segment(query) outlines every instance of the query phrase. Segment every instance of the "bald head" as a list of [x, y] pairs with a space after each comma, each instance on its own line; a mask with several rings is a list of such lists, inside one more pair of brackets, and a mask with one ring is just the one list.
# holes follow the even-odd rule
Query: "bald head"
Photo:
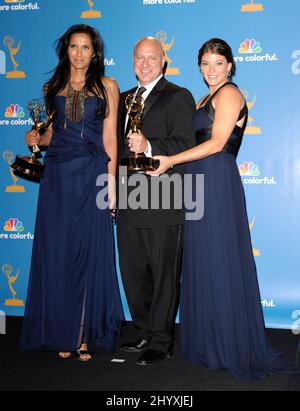
[[141, 85], [146, 86], [157, 79], [163, 72], [165, 61], [164, 52], [161, 44], [159, 40], [155, 38], [151, 37], [145, 37], [137, 42], [134, 49], [134, 71], [138, 78]]
[[157, 52], [161, 53], [161, 56], [164, 57], [164, 51], [162, 47], [161, 42], [156, 38], [149, 36], [148, 36], [139, 40], [136, 44], [134, 48], [134, 54], [135, 54], [137, 50], [141, 47], [145, 46], [152, 47], [157, 50]]

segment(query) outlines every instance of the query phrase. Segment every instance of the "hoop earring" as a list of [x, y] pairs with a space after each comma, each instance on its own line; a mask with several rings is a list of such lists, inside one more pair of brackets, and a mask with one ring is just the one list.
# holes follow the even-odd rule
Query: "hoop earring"
[[228, 77], [231, 77], [232, 74], [230, 70], [227, 74]]

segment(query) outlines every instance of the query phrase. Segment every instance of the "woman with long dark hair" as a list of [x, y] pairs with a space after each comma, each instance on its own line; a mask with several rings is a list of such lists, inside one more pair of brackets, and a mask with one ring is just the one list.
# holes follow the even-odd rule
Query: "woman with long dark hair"
[[[205, 82], [209, 88], [209, 94], [200, 100], [194, 120], [194, 126], [198, 143], [196, 147], [171, 157], [156, 157], [160, 162], [160, 168], [152, 174], [160, 174], [177, 164], [188, 163], [186, 173], [193, 175], [204, 174], [204, 217], [198, 221], [186, 221], [183, 263], [183, 272], [180, 313], [181, 347], [185, 360], [214, 369], [228, 369], [235, 377], [246, 380], [260, 378], [274, 372], [290, 373], [295, 369], [271, 349], [266, 338], [257, 277], [250, 236], [243, 188], [236, 161], [247, 120], [247, 106], [243, 95], [231, 80], [236, 68], [230, 46], [221, 39], [214, 38], [206, 42], [199, 51], [199, 65]], [[193, 178], [193, 193], [198, 189]]]
[[[35, 131], [28, 132], [25, 137], [28, 145], [48, 146], [45, 158], [45, 174], [40, 186], [31, 269], [21, 343], [21, 351], [43, 350], [58, 351], [61, 358], [69, 358], [74, 351], [82, 362], [91, 359], [90, 352], [103, 348], [108, 351], [113, 351], [123, 315], [115, 268], [114, 253], [114, 242], [111, 215], [115, 207], [114, 178], [116, 171], [117, 143], [116, 130], [119, 93], [115, 80], [104, 77], [103, 43], [97, 30], [87, 25], [74, 25], [58, 41], [56, 49], [59, 61], [51, 79], [44, 86], [47, 113], [54, 116], [53, 123], [42, 136]], [[108, 186], [109, 207], [97, 207], [96, 200], [99, 191], [96, 182], [99, 175], [110, 175]]]

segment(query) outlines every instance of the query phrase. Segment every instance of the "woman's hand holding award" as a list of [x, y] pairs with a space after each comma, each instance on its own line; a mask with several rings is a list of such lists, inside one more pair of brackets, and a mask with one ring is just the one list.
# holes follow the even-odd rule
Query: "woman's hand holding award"
[[[41, 151], [37, 144], [32, 147], [32, 156], [23, 156], [17, 155], [14, 162], [11, 166], [13, 169], [17, 171], [17, 174], [24, 178], [28, 177], [30, 178], [39, 179], [43, 177], [44, 169], [44, 164], [36, 158], [41, 155]], [[52, 121], [53, 115], [48, 117], [46, 114], [46, 110], [45, 103], [43, 99], [31, 99], [28, 104], [28, 109], [32, 118], [34, 122], [34, 127], [33, 125], [32, 130], [37, 130], [39, 133], [44, 130], [48, 128]]]

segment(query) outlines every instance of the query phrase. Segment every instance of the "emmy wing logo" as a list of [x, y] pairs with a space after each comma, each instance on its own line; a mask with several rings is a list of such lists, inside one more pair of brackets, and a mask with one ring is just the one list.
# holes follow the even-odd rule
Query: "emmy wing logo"
[[247, 39], [242, 43], [241, 43], [239, 51], [242, 54], [257, 54], [262, 52], [262, 48], [260, 47], [260, 43], [258, 42], [254, 39]]
[[8, 118], [24, 118], [25, 116], [24, 108], [17, 104], [11, 104], [10, 106], [6, 108], [5, 117]]
[[3, 159], [6, 163], [7, 162], [10, 174], [13, 181], [13, 185], [8, 185], [5, 190], [6, 192], [11, 193], [23, 193], [25, 192], [25, 188], [21, 185], [17, 185], [17, 181], [19, 180], [15, 174], [13, 172], [13, 168], [12, 170], [11, 166], [13, 163], [15, 155], [9, 150], [8, 150], [3, 153]]
[[166, 43], [168, 36], [165, 32], [161, 31], [156, 34], [156, 38], [161, 42], [162, 47], [164, 51], [165, 57], [167, 62], [167, 66], [166, 75], [179, 75], [180, 71], [178, 68], [172, 67], [171, 68], [172, 60], [169, 56], [169, 52], [173, 46], [175, 41], [175, 36], [170, 43]]
[[[244, 134], [249, 135], [257, 135], [262, 133], [262, 129], [260, 127], [254, 126], [252, 125], [254, 121], [254, 118], [249, 114], [248, 115], [248, 123], [246, 128]], [[249, 99], [249, 94], [246, 90], [242, 90], [242, 92], [246, 100], [247, 105], [249, 113], [250, 111], [251, 111], [256, 101], [256, 94], [254, 97], [250, 102]]]
[[244, 12], [257, 12], [262, 11], [264, 10], [264, 6], [261, 4], [255, 3], [254, 0], [251, 0], [251, 2], [247, 4], [243, 4], [241, 7], [241, 11]]
[[94, 19], [103, 17], [101, 11], [97, 11], [93, 10], [94, 4], [94, 2], [90, 0], [87, 0], [88, 6], [89, 6], [89, 10], [85, 11], [82, 12], [81, 17], [81, 18], [86, 19], [90, 18], [90, 19], [94, 18]]
[[10, 218], [9, 220], [5, 222], [4, 231], [9, 232], [23, 232], [24, 230], [23, 223], [17, 218]]
[[15, 307], [23, 307], [24, 305], [24, 301], [15, 297], [18, 295], [14, 288], [14, 285], [17, 281], [19, 277], [20, 271], [21, 270], [17, 270], [16, 274], [12, 276], [12, 274], [14, 270], [13, 266], [9, 264], [4, 264], [2, 267], [2, 273], [6, 276], [9, 288], [12, 295], [12, 298], [7, 299], [5, 300], [5, 304], [6, 306]]
[[[253, 248], [253, 254], [256, 258], [257, 257], [261, 256], [261, 253], [259, 249], [255, 248]], [[249, 226], [251, 232], [254, 227], [255, 223], [255, 219], [254, 217], [252, 221], [249, 225]]]
[[14, 70], [12, 71], [7, 72], [6, 77], [9, 78], [26, 78], [26, 76], [25, 72], [18, 70], [19, 64], [16, 60], [16, 56], [19, 52], [21, 47], [21, 43], [20, 41], [17, 47], [13, 47], [15, 42], [14, 38], [8, 35], [3, 39], [3, 44], [7, 47], [10, 53], [10, 58], [14, 67]]

